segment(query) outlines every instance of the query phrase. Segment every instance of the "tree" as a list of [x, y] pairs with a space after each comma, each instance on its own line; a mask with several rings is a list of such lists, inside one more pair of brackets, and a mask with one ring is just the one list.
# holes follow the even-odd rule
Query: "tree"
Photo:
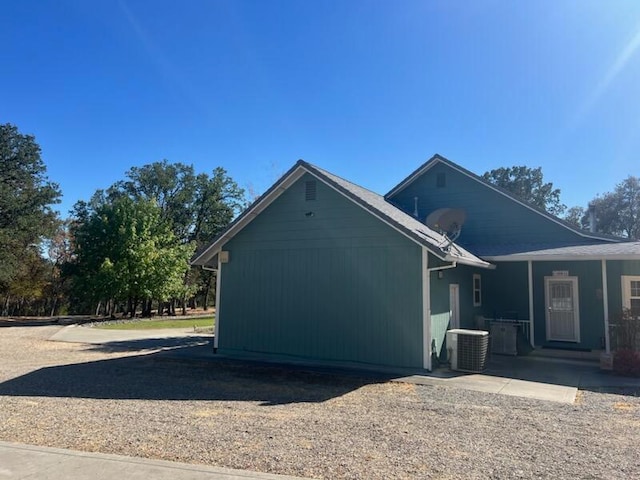
[[640, 240], [640, 178], [633, 176], [629, 176], [616, 186], [613, 192], [608, 192], [601, 196], [598, 196], [589, 203], [589, 209], [593, 210], [595, 214], [596, 224], [596, 230], [599, 232], [627, 237], [636, 240]]
[[[169, 222], [175, 235], [182, 243], [195, 242], [196, 248], [201, 248], [222, 231], [246, 205], [244, 192], [222, 167], [217, 167], [210, 174], [204, 173], [196, 175], [192, 166], [179, 163], [170, 163], [165, 160], [140, 167], [133, 167], [126, 174], [128, 179], [114, 184], [106, 193], [106, 198], [116, 198], [123, 195], [135, 199], [153, 200], [159, 205], [163, 219]], [[195, 289], [201, 298], [205, 309], [207, 309], [214, 278], [213, 272], [198, 269], [191, 270], [184, 278], [185, 288], [189, 290]], [[95, 203], [105, 202], [105, 195], [99, 195], [92, 200]], [[183, 313], [186, 313], [184, 299], [182, 297]]]
[[177, 238], [184, 242], [196, 241], [199, 247], [213, 238], [245, 207], [244, 191], [231, 179], [223, 168], [217, 167], [209, 174], [203, 173], [196, 175], [192, 166], [179, 163], [172, 163], [165, 160], [140, 167], [133, 167], [126, 174], [127, 180], [116, 182], [100, 200], [93, 199], [94, 203], [123, 196], [127, 196], [135, 200], [142, 199], [155, 201], [161, 211], [162, 218], [170, 223], [172, 229]]
[[80, 294], [110, 305], [107, 313], [113, 314], [116, 302], [127, 302], [127, 312], [132, 316], [141, 302], [146, 314], [150, 313], [149, 305], [152, 299], [163, 301], [175, 296], [185, 295], [184, 276], [189, 268], [189, 259], [194, 251], [194, 245], [180, 242], [175, 236], [167, 222], [162, 219], [162, 210], [153, 200], [136, 200], [123, 196], [97, 206], [95, 210], [86, 203], [78, 203], [74, 210], [74, 221], [72, 231], [75, 244], [74, 275]]
[[27, 259], [33, 250], [39, 255], [37, 248], [43, 239], [54, 232], [57, 222], [57, 214], [51, 209], [51, 205], [58, 203], [61, 194], [58, 186], [47, 178], [45, 165], [41, 158], [41, 151], [33, 136], [21, 134], [16, 127], [10, 124], [0, 125], [0, 265], [0, 291], [6, 294], [12, 283], [20, 273], [23, 259]]
[[588, 227], [587, 218], [587, 211], [583, 207], [575, 206], [568, 209], [564, 217], [565, 221], [580, 229], [585, 229]]
[[544, 183], [541, 167], [531, 168], [524, 166], [512, 166], [514, 167], [501, 168], [495, 169], [484, 173], [482, 177], [485, 181], [502, 188], [506, 190], [528, 203], [536, 207], [555, 215], [559, 215], [563, 213], [566, 208], [566, 206], [560, 202], [560, 189], [554, 188], [551, 182]]

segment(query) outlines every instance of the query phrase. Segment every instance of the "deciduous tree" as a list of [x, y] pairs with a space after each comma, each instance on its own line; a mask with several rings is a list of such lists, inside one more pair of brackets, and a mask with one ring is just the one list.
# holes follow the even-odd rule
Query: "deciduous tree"
[[41, 151], [33, 136], [21, 134], [13, 124], [0, 125], [0, 266], [0, 292], [6, 292], [20, 273], [22, 260], [26, 258], [32, 250], [38, 253], [37, 249], [44, 237], [51, 235], [54, 231], [57, 223], [57, 213], [50, 207], [59, 202], [60, 191], [57, 185], [49, 180], [46, 174], [46, 167], [41, 157]]
[[560, 200], [560, 189], [554, 187], [551, 182], [545, 182], [541, 168], [542, 167], [532, 168], [525, 166], [514, 166], [512, 167], [500, 168], [489, 171], [483, 174], [482, 178], [487, 181], [508, 191], [528, 203], [552, 214], [559, 215], [563, 213], [566, 207]]
[[598, 196], [589, 203], [589, 208], [594, 210], [596, 221], [596, 230], [600, 232], [627, 237], [636, 240], [640, 240], [640, 178], [633, 176], [629, 176], [617, 185], [614, 190], [603, 195]]

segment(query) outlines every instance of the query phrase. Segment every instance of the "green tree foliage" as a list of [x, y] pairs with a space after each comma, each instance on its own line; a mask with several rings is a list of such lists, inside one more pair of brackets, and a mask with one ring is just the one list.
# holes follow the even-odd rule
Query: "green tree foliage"
[[194, 250], [193, 244], [180, 242], [171, 229], [169, 223], [163, 220], [161, 208], [152, 200], [141, 199], [135, 201], [128, 197], [122, 196], [112, 201], [94, 205], [80, 203], [76, 205], [72, 233], [75, 243], [75, 258], [72, 263], [77, 288], [82, 296], [108, 303], [113, 307], [117, 302], [127, 302], [129, 314], [133, 315], [138, 304], [152, 299], [166, 300], [174, 296], [184, 295], [184, 276], [189, 267], [188, 261]]
[[[211, 174], [195, 174], [193, 166], [180, 163], [171, 163], [164, 161], [132, 168], [126, 174], [126, 179], [116, 183], [107, 189], [97, 191], [88, 202], [77, 202], [74, 211], [71, 232], [75, 242], [75, 261], [67, 267], [67, 275], [75, 278], [76, 305], [84, 298], [96, 302], [114, 301], [131, 300], [135, 304], [137, 299], [143, 301], [143, 313], [151, 313], [150, 300], [170, 300], [170, 310], [174, 311], [176, 300], [180, 300], [186, 312], [186, 300], [198, 291], [206, 309], [214, 279], [212, 273], [198, 269], [182, 268], [180, 279], [168, 274], [179, 270], [161, 270], [164, 261], [172, 264], [172, 255], [180, 246], [191, 253], [206, 244], [229, 223], [244, 205], [244, 193], [222, 168], [215, 168]], [[146, 243], [137, 235], [132, 236], [129, 218], [137, 218], [137, 229], [144, 218], [154, 221], [152, 231], [161, 233], [161, 237], [171, 241]], [[157, 282], [171, 277], [170, 288], [161, 288]], [[157, 251], [161, 244], [172, 248]], [[153, 262], [148, 261], [155, 248]], [[118, 259], [127, 258], [125, 263]], [[89, 310], [85, 304], [82, 310]]]
[[568, 209], [564, 217], [565, 221], [580, 229], [585, 229], [588, 227], [587, 220], [587, 211], [583, 207], [575, 206]]
[[598, 196], [589, 203], [589, 208], [594, 210], [596, 221], [596, 230], [599, 232], [626, 237], [636, 240], [640, 240], [640, 178], [633, 176], [629, 176], [624, 180], [616, 185], [615, 189], [611, 192], [606, 193], [602, 196]]
[[[94, 203], [124, 196], [134, 199], [154, 200], [160, 206], [163, 220], [169, 222], [176, 237], [183, 243], [193, 242], [199, 250], [221, 232], [246, 205], [244, 191], [231, 179], [223, 168], [217, 167], [209, 174], [205, 173], [195, 174], [193, 166], [180, 163], [170, 163], [165, 160], [140, 167], [133, 167], [126, 173], [127, 179], [116, 183], [105, 193], [95, 198]], [[185, 291], [196, 290], [206, 310], [214, 283], [214, 276], [212, 272], [194, 268], [185, 277]], [[183, 300], [183, 312], [186, 305]]]
[[531, 168], [524, 166], [512, 166], [514, 167], [501, 168], [495, 169], [484, 173], [482, 177], [484, 180], [508, 191], [531, 205], [555, 215], [559, 215], [563, 213], [566, 208], [566, 206], [560, 202], [560, 189], [554, 188], [551, 182], [545, 183], [541, 167]]
[[106, 198], [115, 198], [125, 195], [135, 200], [139, 199], [154, 200], [160, 208], [163, 219], [169, 222], [176, 237], [185, 242], [196, 241], [199, 247], [208, 242], [223, 229], [245, 205], [244, 192], [228, 175], [224, 169], [219, 167], [214, 169], [211, 174], [204, 173], [196, 175], [192, 166], [179, 163], [169, 163], [164, 160], [140, 167], [133, 167], [126, 174], [127, 180], [118, 182], [106, 191]]
[[47, 179], [45, 165], [41, 158], [41, 151], [33, 136], [21, 134], [16, 127], [10, 124], [0, 125], [0, 266], [0, 293], [7, 293], [10, 288], [22, 289], [12, 283], [20, 278], [24, 278], [24, 268], [23, 261], [31, 259], [32, 254], [39, 258], [38, 247], [43, 239], [54, 232], [57, 224], [57, 214], [50, 206], [59, 202], [60, 194], [58, 186]]

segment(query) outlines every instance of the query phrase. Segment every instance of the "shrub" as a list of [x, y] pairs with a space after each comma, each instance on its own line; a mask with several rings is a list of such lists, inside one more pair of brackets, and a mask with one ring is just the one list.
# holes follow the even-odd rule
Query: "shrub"
[[617, 374], [627, 376], [640, 376], [640, 353], [634, 350], [627, 348], [616, 350], [613, 359], [613, 371]]
[[640, 319], [629, 310], [625, 309], [614, 317], [610, 327], [612, 346], [613, 350], [638, 350], [640, 337]]

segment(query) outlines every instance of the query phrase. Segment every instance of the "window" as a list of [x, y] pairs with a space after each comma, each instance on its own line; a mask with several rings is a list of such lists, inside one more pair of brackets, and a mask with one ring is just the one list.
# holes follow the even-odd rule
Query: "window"
[[640, 316], [640, 276], [622, 276], [622, 290], [623, 308], [631, 310], [633, 316]]
[[438, 188], [442, 188], [446, 186], [446, 176], [444, 172], [441, 172], [436, 174], [436, 187]]
[[316, 181], [312, 180], [313, 181], [305, 181], [305, 200], [307, 201], [311, 201], [316, 200]]
[[477, 307], [481, 306], [481, 274], [473, 274], [473, 307]]

